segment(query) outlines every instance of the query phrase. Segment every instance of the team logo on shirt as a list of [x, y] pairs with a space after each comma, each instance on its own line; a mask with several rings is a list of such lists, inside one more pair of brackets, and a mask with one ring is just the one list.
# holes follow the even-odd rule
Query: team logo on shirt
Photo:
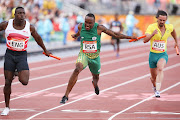
[[92, 40], [96, 40], [98, 38], [96, 37], [92, 37]]

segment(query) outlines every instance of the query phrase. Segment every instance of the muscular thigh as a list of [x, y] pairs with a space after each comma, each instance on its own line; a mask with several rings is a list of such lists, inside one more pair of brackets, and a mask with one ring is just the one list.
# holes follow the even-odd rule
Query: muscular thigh
[[16, 63], [16, 68], [18, 72], [25, 70], [29, 71], [29, 68], [27, 60], [27, 55], [26, 54], [22, 54], [24, 55], [16, 56], [16, 61], [17, 65]]
[[149, 57], [149, 67], [152, 68], [157, 68], [158, 61], [161, 59], [164, 59], [166, 62], [167, 64], [168, 60], [168, 56], [166, 52], [162, 53], [154, 53], [150, 52]]
[[98, 56], [97, 58], [93, 59], [89, 59], [89, 63], [88, 63], [90, 71], [94, 74], [96, 75], [101, 73], [100, 72], [101, 68], [100, 57]]
[[88, 59], [86, 55], [80, 52], [76, 61], [76, 65], [78, 63], [82, 63], [83, 67], [84, 70], [87, 66], [88, 64]]
[[7, 52], [6, 52], [5, 56], [4, 65], [4, 69], [5, 71], [9, 71], [14, 72], [16, 68], [16, 65], [13, 55]]

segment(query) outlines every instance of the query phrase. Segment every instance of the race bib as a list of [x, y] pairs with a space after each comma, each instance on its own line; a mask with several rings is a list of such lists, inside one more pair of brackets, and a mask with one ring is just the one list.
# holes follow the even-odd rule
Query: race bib
[[152, 45], [152, 49], [158, 51], [163, 51], [164, 53], [165, 49], [165, 41], [163, 40], [154, 40]]
[[96, 53], [97, 51], [97, 41], [83, 41], [83, 52], [86, 53]]
[[9, 46], [16, 49], [24, 49], [25, 45], [25, 41], [18, 41], [10, 40], [9, 43], [10, 41]]

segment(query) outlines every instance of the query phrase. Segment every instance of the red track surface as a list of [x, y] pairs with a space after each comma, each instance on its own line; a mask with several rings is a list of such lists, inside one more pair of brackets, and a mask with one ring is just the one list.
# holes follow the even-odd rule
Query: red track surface
[[[99, 84], [100, 90], [100, 95], [97, 96], [94, 92], [94, 89], [91, 82], [92, 80], [91, 74], [88, 68], [81, 72], [79, 76], [78, 81], [70, 94], [68, 102], [63, 105], [59, 103], [66, 89], [69, 78], [72, 72], [75, 67], [75, 63], [77, 56], [65, 58], [60, 61], [53, 59], [49, 61], [39, 62], [30, 64], [30, 81], [27, 86], [23, 86], [18, 82], [17, 77], [13, 82], [12, 88], [11, 103], [10, 101], [11, 110], [9, 116], [0, 116], [0, 119], [5, 119], [22, 120], [26, 119], [39, 120], [106, 120], [110, 119], [119, 120], [167, 120], [180, 119], [180, 80], [179, 82], [180, 74], [180, 56], [177, 56], [172, 44], [168, 48], [169, 61], [164, 72], [165, 76], [161, 90], [161, 98], [155, 98], [152, 88], [152, 85], [149, 79], [149, 68], [148, 64], [149, 46], [144, 46], [134, 47], [126, 49], [121, 49], [120, 58], [115, 58], [113, 51], [101, 52], [101, 61], [102, 67]], [[3, 86], [4, 84], [3, 71], [1, 67], [0, 72], [0, 107], [2, 112], [4, 107]]]

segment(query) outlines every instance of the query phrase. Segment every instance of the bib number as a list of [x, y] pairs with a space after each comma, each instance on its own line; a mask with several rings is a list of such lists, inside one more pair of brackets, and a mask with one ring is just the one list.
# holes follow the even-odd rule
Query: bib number
[[158, 40], [154, 40], [152, 45], [152, 49], [158, 51], [163, 51], [164, 53], [165, 49], [165, 41], [163, 40], [164, 41], [160, 40], [162, 41]]
[[24, 41], [16, 41], [10, 40], [10, 45], [9, 43], [10, 47], [17, 49], [24, 49], [25, 43]]
[[97, 51], [97, 41], [83, 41], [83, 52], [86, 53], [96, 53]]

